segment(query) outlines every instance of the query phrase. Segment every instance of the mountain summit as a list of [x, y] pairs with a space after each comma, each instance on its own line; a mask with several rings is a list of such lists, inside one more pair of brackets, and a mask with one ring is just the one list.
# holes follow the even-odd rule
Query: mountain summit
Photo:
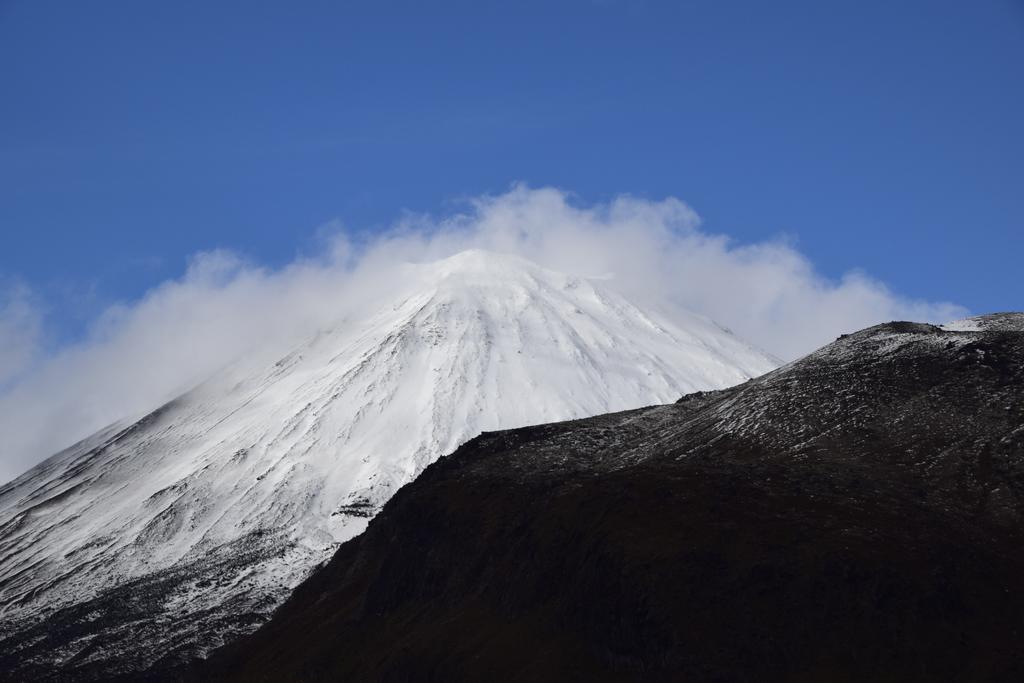
[[229, 369], [133, 424], [112, 426], [56, 455], [0, 489], [0, 651], [21, 676], [106, 677], [200, 654], [258, 626], [303, 578], [343, 542], [360, 533], [388, 498], [437, 458], [484, 431], [569, 419], [674, 400], [684, 393], [731, 386], [772, 369], [776, 363], [709, 320], [685, 312], [668, 317], [637, 306], [596, 282], [548, 270], [519, 258], [471, 250], [434, 263], [406, 267], [398, 295], [367, 315], [348, 318], [260, 371]]

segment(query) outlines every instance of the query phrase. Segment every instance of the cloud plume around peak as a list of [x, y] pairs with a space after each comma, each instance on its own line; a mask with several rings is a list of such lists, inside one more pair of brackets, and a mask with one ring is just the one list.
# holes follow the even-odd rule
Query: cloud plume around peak
[[182, 276], [153, 288], [137, 301], [110, 306], [80, 342], [42, 354], [42, 310], [24, 287], [0, 295], [0, 428], [6, 439], [0, 455], [0, 482], [10, 479], [41, 459], [114, 421], [140, 416], [207, 377], [240, 355], [259, 363], [386, 296], [403, 263], [433, 261], [473, 247], [518, 255], [550, 268], [588, 277], [599, 277], [634, 300], [665, 309], [680, 306], [705, 315], [732, 329], [737, 335], [784, 359], [792, 359], [846, 332], [891, 319], [949, 320], [967, 313], [953, 304], [907, 300], [863, 273], [851, 273], [834, 282], [820, 275], [806, 257], [784, 242], [735, 244], [726, 236], [702, 231], [697, 213], [676, 198], [654, 201], [625, 196], [604, 204], [581, 205], [560, 189], [515, 186], [507, 193], [468, 200], [462, 211], [443, 216], [406, 215], [387, 231], [366, 236], [328, 229], [320, 252], [272, 270], [225, 250], [194, 255]]

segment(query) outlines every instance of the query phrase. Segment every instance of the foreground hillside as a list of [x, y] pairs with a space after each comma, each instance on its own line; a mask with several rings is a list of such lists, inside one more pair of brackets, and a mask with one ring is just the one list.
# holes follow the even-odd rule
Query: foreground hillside
[[249, 680], [1024, 680], [1024, 380], [1024, 314], [1001, 314], [942, 328], [905, 322], [882, 325], [845, 337], [806, 358], [733, 389], [687, 396], [678, 403], [589, 419], [482, 435], [430, 468], [392, 499], [363, 535], [341, 546], [331, 561], [307, 580], [261, 629], [187, 674], [199, 678]]

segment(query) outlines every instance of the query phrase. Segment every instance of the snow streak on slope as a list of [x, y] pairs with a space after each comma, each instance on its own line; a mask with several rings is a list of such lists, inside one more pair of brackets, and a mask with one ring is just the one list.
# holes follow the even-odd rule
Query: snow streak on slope
[[[258, 373], [235, 367], [130, 426], [110, 428], [57, 455], [0, 490], [0, 638], [38, 623], [59, 608], [97, 598], [113, 588], [160, 577], [159, 597], [144, 618], [130, 625], [103, 617], [103, 601], [84, 620], [97, 623], [51, 657], [75, 666], [116, 658], [130, 641], [139, 667], [174, 648], [199, 653], [219, 643], [188, 643], [188, 624], [215, 618], [225, 634], [251, 629], [316, 565], [344, 541], [361, 532], [382, 503], [432, 461], [482, 431], [574, 418], [674, 400], [686, 392], [730, 386], [771, 369], [775, 363], [705, 318], [685, 314], [668, 319], [640, 309], [595, 283], [549, 271], [517, 258], [472, 251], [429, 265], [409, 266], [404, 294], [365, 320], [346, 320]], [[224, 622], [225, 613], [254, 617]]]

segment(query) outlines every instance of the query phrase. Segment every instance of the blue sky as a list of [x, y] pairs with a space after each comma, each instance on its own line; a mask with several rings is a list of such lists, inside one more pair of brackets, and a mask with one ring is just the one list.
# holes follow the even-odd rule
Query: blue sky
[[1012, 0], [807, 2], [387, 2], [64, 2], [0, 1], [0, 283], [22, 283], [45, 305], [50, 333], [71, 338], [112, 302], [135, 299], [161, 281], [180, 276], [191, 253], [223, 246], [262, 263], [278, 266], [315, 247], [318, 226], [339, 218], [352, 229], [373, 230], [390, 224], [405, 210], [444, 213], [457, 198], [506, 191], [514, 181], [569, 190], [582, 203], [606, 201], [623, 192], [649, 198], [679, 197], [702, 215], [705, 229], [745, 244], [785, 235], [828, 278], [860, 268], [908, 297], [957, 302], [976, 312], [1024, 308], [1020, 269], [1024, 246], [1024, 6]]

